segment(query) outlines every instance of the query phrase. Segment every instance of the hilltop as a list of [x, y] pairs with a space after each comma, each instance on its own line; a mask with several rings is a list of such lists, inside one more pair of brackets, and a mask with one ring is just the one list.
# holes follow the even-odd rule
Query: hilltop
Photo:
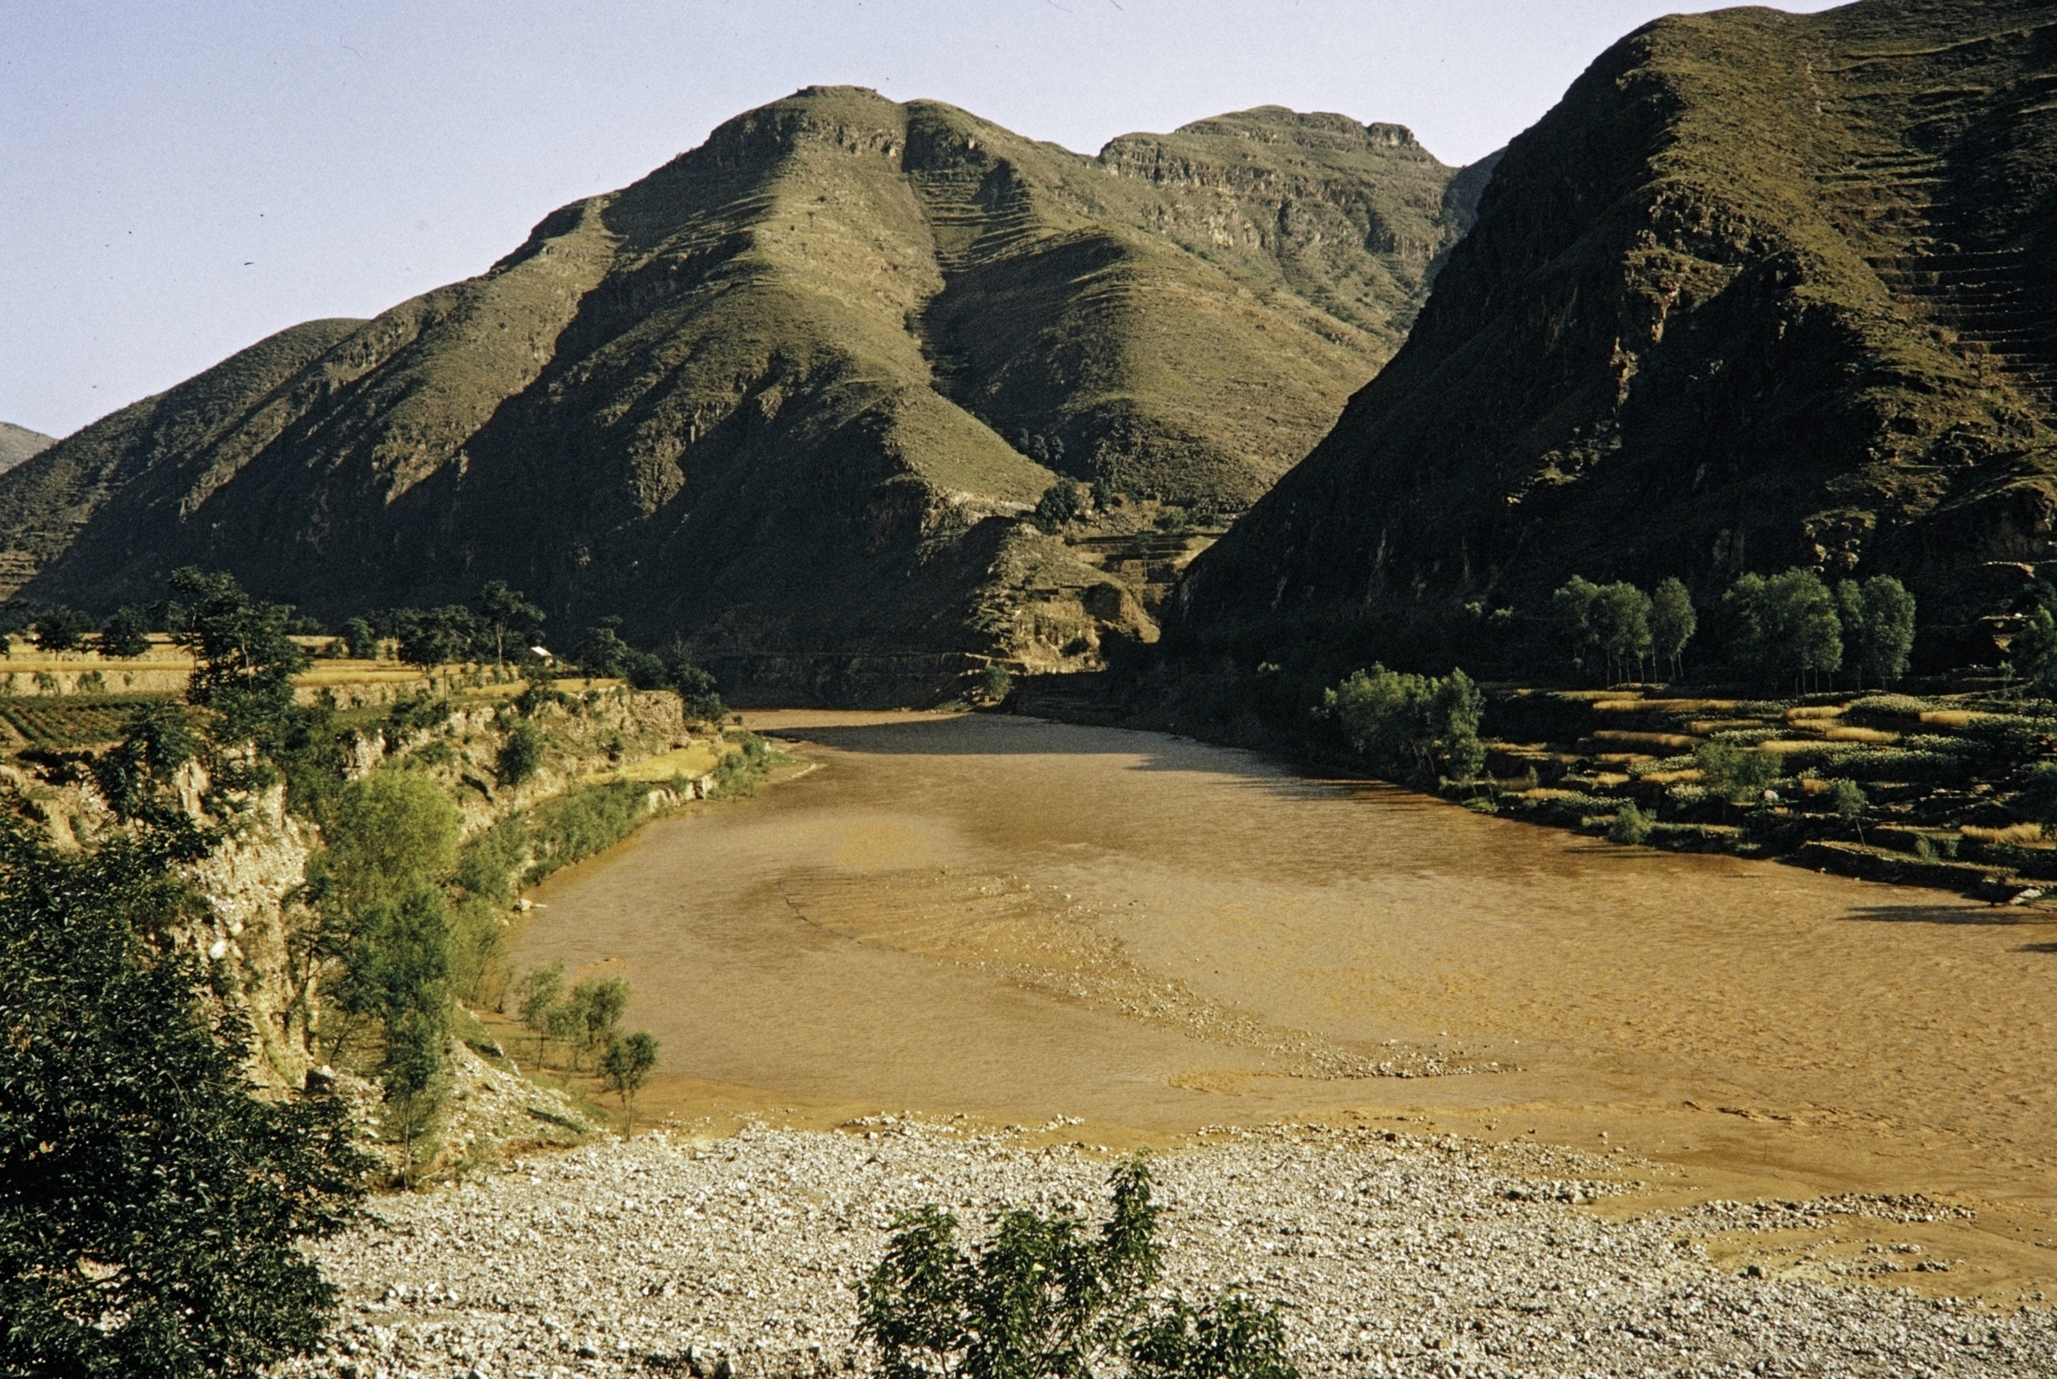
[[1064, 665], [1090, 655], [1100, 629], [1144, 634], [1133, 599], [1080, 597], [1109, 579], [1019, 520], [1062, 474], [1161, 499], [1236, 510], [1252, 501], [1329, 428], [1347, 398], [1405, 339], [1432, 279], [1469, 221], [1481, 180], [1439, 164], [1402, 128], [1268, 107], [1114, 141], [1095, 159], [1027, 140], [948, 105], [813, 87], [740, 117], [631, 187], [564, 206], [482, 276], [424, 294], [369, 321], [315, 321], [282, 332], [187, 382], [93, 424], [0, 481], [0, 593], [97, 609], [160, 597], [166, 573], [189, 562], [229, 570], [254, 590], [331, 617], [369, 607], [456, 601], [498, 576], [541, 598], [560, 627], [620, 612], [629, 636], [652, 643], [680, 633], [743, 694], [909, 697], [952, 683], [973, 655]]
[[10, 469], [55, 444], [54, 438], [10, 423], [0, 422], [0, 473]]
[[1602, 54], [1551, 112], [1509, 146], [1404, 348], [1356, 397], [1316, 449], [1189, 571], [1170, 629], [1198, 649], [1232, 646], [1251, 663], [1303, 647], [1494, 666], [1508, 639], [1485, 614], [1504, 609], [1522, 626], [1563, 579], [1684, 579], [1704, 607], [1739, 573], [1808, 566], [1831, 578], [1893, 573], [1917, 593], [1925, 629], [1916, 662], [1936, 666], [1996, 659], [2009, 622], [2046, 584], [2057, 512], [2057, 21], [2048, 5], [2020, 0], [1867, 0], [1813, 16], [1745, 8], [1657, 20]]

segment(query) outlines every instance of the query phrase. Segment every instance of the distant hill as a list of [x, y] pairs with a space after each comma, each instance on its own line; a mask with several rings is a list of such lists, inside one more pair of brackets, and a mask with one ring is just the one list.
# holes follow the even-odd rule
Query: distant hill
[[0, 474], [55, 444], [54, 438], [16, 425], [0, 422]]
[[1534, 613], [1563, 578], [1685, 578], [1705, 602], [1741, 571], [1810, 566], [1832, 577], [1894, 572], [1916, 589], [1929, 630], [1921, 654], [1933, 663], [1996, 655], [1989, 621], [2022, 606], [2057, 555], [2057, 9], [2027, 0], [1868, 0], [1812, 16], [1745, 8], [1657, 21], [1604, 53], [1547, 116], [1508, 147], [1479, 206], [1476, 228], [1454, 249], [1404, 349], [1350, 404], [1331, 434], [1188, 572], [1173, 619], [1179, 636], [1274, 657], [1282, 644], [1443, 647], [1480, 664], [1504, 637], [1479, 617], [1495, 607]]
[[[1059, 474], [1235, 509], [1252, 501], [1330, 427], [1346, 399], [1403, 341], [1434, 274], [1470, 219], [1482, 180], [1439, 164], [1403, 129], [1269, 107], [1114, 142], [1096, 159], [1032, 141], [933, 101], [896, 104], [860, 88], [812, 88], [738, 118], [634, 186], [561, 208], [488, 273], [420, 296], [368, 322], [318, 321], [283, 332], [166, 393], [104, 418], [0, 482], [0, 592], [98, 607], [159, 596], [167, 572], [187, 562], [216, 566], [319, 614], [456, 600], [499, 576], [543, 598], [559, 626], [618, 612], [645, 642], [680, 635], [770, 696], [901, 697], [897, 683], [954, 674], [967, 653], [1075, 660], [1081, 589], [1106, 579], [1018, 521]], [[1069, 600], [1075, 617], [1024, 616], [1027, 601]]]

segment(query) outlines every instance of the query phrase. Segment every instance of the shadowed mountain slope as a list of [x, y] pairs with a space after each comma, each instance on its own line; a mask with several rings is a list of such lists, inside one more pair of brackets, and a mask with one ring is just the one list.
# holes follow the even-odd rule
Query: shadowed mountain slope
[[10, 469], [54, 444], [54, 438], [13, 424], [0, 422], [0, 472]]
[[1466, 603], [1534, 611], [1563, 578], [1685, 578], [1705, 600], [1739, 572], [1811, 565], [1828, 575], [1898, 573], [1922, 599], [1931, 659], [1994, 654], [1985, 616], [2010, 612], [2052, 558], [2057, 492], [2057, 10], [2025, 0], [1868, 0], [1812, 17], [1745, 8], [1657, 21], [1600, 56], [1546, 117], [1509, 146], [1404, 349], [1351, 403], [1332, 433], [1189, 571], [1172, 618], [1182, 636], [1280, 642], [1360, 634], [1376, 649], [1382, 624], [1464, 623]]
[[1018, 520], [1061, 471], [1175, 499], [1246, 505], [1312, 444], [1405, 335], [1439, 261], [1467, 224], [1479, 177], [1459, 179], [1398, 128], [1267, 108], [1116, 142], [1097, 160], [1023, 139], [946, 105], [892, 102], [858, 88], [813, 88], [738, 118], [633, 186], [562, 208], [487, 274], [418, 297], [368, 322], [316, 322], [284, 332], [165, 394], [103, 419], [0, 482], [1, 591], [95, 607], [156, 596], [169, 569], [192, 562], [230, 569], [252, 587], [321, 612], [465, 598], [486, 578], [504, 577], [544, 599], [560, 624], [620, 611], [638, 639], [684, 634], [703, 654], [777, 693], [858, 694], [838, 676], [930, 675], [968, 653], [1063, 660], [1058, 629], [1019, 615], [1025, 598], [1103, 581]]

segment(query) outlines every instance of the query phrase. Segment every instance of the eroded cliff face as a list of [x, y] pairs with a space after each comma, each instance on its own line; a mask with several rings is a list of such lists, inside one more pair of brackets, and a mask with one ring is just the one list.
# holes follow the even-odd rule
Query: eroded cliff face
[[[1060, 474], [1236, 509], [1253, 500], [1316, 440], [1407, 331], [1433, 268], [1466, 220], [1456, 177], [1398, 128], [1267, 108], [1117, 142], [1096, 159], [1025, 139], [953, 107], [815, 87], [738, 118], [635, 185], [561, 208], [485, 275], [422, 295], [368, 322], [320, 321], [285, 331], [171, 391], [100, 421], [0, 478], [0, 591], [94, 608], [158, 598], [168, 571], [187, 563], [229, 570], [253, 591], [327, 615], [467, 599], [484, 578], [508, 578], [570, 627], [618, 611], [631, 637], [653, 643], [680, 634], [748, 700], [812, 683], [897, 697], [892, 665], [946, 695], [981, 658], [1020, 651], [995, 633], [1038, 623], [987, 615], [1009, 592], [1004, 551], [1026, 512]], [[1065, 663], [1060, 645], [1034, 644], [1020, 658]]]
[[2045, 6], [2005, 0], [1946, 5], [1868, 0], [1813, 16], [1740, 9], [1657, 21], [1604, 53], [1547, 117], [1510, 146], [1482, 197], [1474, 230], [1453, 249], [1403, 351], [1358, 395], [1316, 450], [1191, 570], [1174, 630], [1200, 639], [1295, 623], [1309, 636], [1379, 618], [1455, 615], [1468, 603], [1532, 610], [1564, 578], [1686, 579], [1704, 602], [1741, 571], [1810, 566], [1831, 577], [1893, 572], [1921, 598], [1930, 657], [1992, 654], [1977, 620], [2012, 610], [2053, 549], [2053, 387], [2057, 387], [2057, 121], [2046, 94], [2057, 73], [2057, 33]]

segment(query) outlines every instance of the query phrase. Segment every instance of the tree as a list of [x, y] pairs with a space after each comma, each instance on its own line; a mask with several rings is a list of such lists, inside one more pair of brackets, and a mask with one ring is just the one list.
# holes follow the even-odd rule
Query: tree
[[1615, 681], [1618, 671], [1625, 674], [1631, 661], [1639, 667], [1652, 648], [1652, 635], [1649, 624], [1652, 607], [1651, 597], [1628, 582], [1618, 581], [1598, 588], [1590, 603], [1587, 616], [1592, 635], [1607, 660], [1609, 682]]
[[624, 1038], [611, 1040], [602, 1058], [602, 1071], [606, 1085], [621, 1097], [626, 1119], [624, 1134], [632, 1133], [635, 1098], [656, 1063], [658, 1048], [657, 1040], [647, 1032], [639, 1031]]
[[532, 722], [522, 721], [509, 732], [498, 753], [497, 772], [500, 784], [507, 787], [519, 786], [533, 776], [543, 763], [548, 740]]
[[192, 601], [174, 640], [196, 660], [188, 685], [188, 700], [222, 713], [229, 737], [241, 739], [272, 731], [292, 706], [292, 676], [304, 666], [304, 653], [287, 632], [292, 607], [253, 599], [230, 574], [187, 567], [174, 572], [171, 582], [174, 591]]
[[83, 613], [61, 605], [47, 610], [34, 621], [33, 628], [37, 648], [47, 654], [79, 650], [84, 646], [86, 636], [92, 625]]
[[1715, 739], [1701, 744], [1695, 751], [1694, 764], [1701, 774], [1701, 783], [1710, 791], [1731, 804], [1760, 793], [1779, 779], [1783, 769], [1783, 758], [1776, 752], [1749, 749], [1732, 740]]
[[1729, 628], [1729, 650], [1732, 661], [1744, 672], [1764, 680], [1779, 681], [1792, 676], [1797, 690], [1814, 675], [1834, 672], [1841, 667], [1843, 655], [1841, 625], [1834, 596], [1812, 570], [1797, 568], [1767, 578], [1753, 573], [1739, 577], [1724, 596], [1723, 609]]
[[378, 637], [369, 621], [360, 616], [347, 619], [343, 625], [341, 637], [345, 652], [351, 659], [366, 660], [377, 660], [379, 653]]
[[1352, 749], [1379, 771], [1402, 778], [1431, 784], [1440, 772], [1459, 782], [1473, 779], [1483, 767], [1485, 753], [1479, 735], [1485, 705], [1474, 683], [1459, 668], [1441, 679], [1394, 672], [1376, 663], [1369, 672], [1360, 669], [1324, 695], [1321, 713], [1338, 721]]
[[680, 697], [685, 715], [689, 720], [704, 722], [720, 722], [726, 715], [727, 709], [719, 693], [714, 676], [694, 662], [689, 649], [682, 639], [675, 638], [664, 658], [669, 669], [671, 684]]
[[1609, 841], [1624, 845], [1636, 845], [1645, 842], [1652, 829], [1651, 820], [1645, 816], [1633, 801], [1623, 803], [1606, 831]]
[[400, 660], [432, 674], [438, 667], [471, 659], [479, 640], [478, 624], [471, 611], [462, 605], [447, 605], [430, 610], [402, 609], [394, 611], [394, 620]]
[[527, 600], [521, 591], [512, 588], [503, 580], [491, 580], [483, 584], [476, 601], [479, 607], [479, 624], [493, 646], [496, 665], [504, 667], [508, 643], [511, 639], [520, 647], [537, 637], [546, 618], [544, 610]]
[[1899, 580], [1884, 574], [1867, 579], [1860, 588], [1854, 581], [1844, 581], [1838, 588], [1838, 602], [1844, 642], [1859, 676], [1859, 689], [1866, 675], [1883, 684], [1905, 674], [1915, 634], [1916, 602]]
[[1034, 522], [1045, 531], [1054, 533], [1078, 516], [1085, 506], [1084, 491], [1076, 481], [1068, 478], [1060, 478], [1043, 493], [1033, 513]]
[[619, 977], [589, 979], [575, 984], [568, 1003], [576, 1017], [573, 1065], [577, 1067], [582, 1053], [597, 1048], [602, 1048], [612, 1039], [614, 1030], [626, 1008], [630, 994], [629, 982]]
[[355, 945], [335, 994], [338, 1007], [351, 1015], [376, 1017], [382, 1027], [380, 1074], [388, 1109], [386, 1131], [403, 1148], [402, 1180], [413, 1185], [442, 1103], [450, 1013], [450, 934], [447, 904], [441, 890], [417, 875], [409, 878], [393, 898], [374, 904], [357, 917]]
[[0, 1338], [0, 1372], [22, 1376], [228, 1375], [255, 1379], [279, 1361], [315, 1350], [336, 1297], [300, 1245], [332, 1235], [350, 1221], [368, 1161], [354, 1149], [347, 1109], [331, 1094], [258, 1098], [242, 1069], [253, 1034], [231, 990], [193, 954], [157, 939], [200, 904], [172, 871], [205, 845], [190, 825], [116, 839], [81, 857], [55, 854], [18, 824], [0, 821]]
[[1069, 1212], [1047, 1216], [1018, 1206], [991, 1215], [987, 1239], [968, 1248], [959, 1247], [956, 1217], [932, 1204], [898, 1217], [885, 1256], [859, 1286], [859, 1336], [878, 1348], [884, 1373], [897, 1379], [953, 1375], [971, 1379], [1080, 1379], [1118, 1367], [1157, 1379], [1178, 1375], [1246, 1379], [1297, 1379], [1283, 1352], [1283, 1332], [1276, 1313], [1228, 1292], [1200, 1310], [1178, 1297], [1151, 1298], [1162, 1268], [1147, 1164], [1139, 1157], [1115, 1167], [1110, 1218], [1092, 1235]]
[[1677, 577], [1666, 577], [1653, 591], [1649, 623], [1655, 655], [1666, 661], [1673, 679], [1680, 677], [1682, 652], [1697, 630], [1697, 614], [1689, 592]]
[[155, 813], [158, 787], [168, 784], [179, 767], [199, 753], [203, 744], [184, 706], [175, 701], [152, 699], [131, 713], [124, 726], [124, 739], [93, 762], [94, 774], [103, 794], [122, 817], [133, 819]]
[[1552, 594], [1549, 621], [1553, 631], [1566, 651], [1575, 672], [1587, 668], [1589, 655], [1599, 646], [1591, 621], [1592, 608], [1600, 592], [1599, 586], [1575, 575]]
[[1830, 800], [1837, 817], [1853, 824], [1858, 829], [1860, 844], [1863, 840], [1862, 819], [1870, 801], [1856, 781], [1846, 778], [1837, 778], [1830, 789]]
[[609, 615], [590, 627], [574, 653], [574, 660], [588, 676], [599, 678], [623, 678], [635, 649], [618, 635], [623, 619], [617, 615]]
[[361, 777], [341, 790], [324, 831], [328, 847], [317, 868], [320, 884], [348, 909], [359, 909], [382, 903], [414, 881], [439, 878], [455, 865], [462, 824], [458, 811], [435, 782], [416, 772], [385, 768]]
[[2009, 656], [2015, 673], [2026, 681], [2039, 698], [2057, 698], [2057, 621], [2048, 607], [2038, 607], [2025, 621], [2010, 643]]
[[116, 610], [102, 627], [98, 639], [98, 650], [103, 657], [130, 659], [142, 656], [150, 649], [148, 619], [143, 610], [125, 604]]
[[565, 986], [563, 964], [557, 961], [548, 967], [531, 969], [523, 978], [518, 988], [520, 1018], [525, 1026], [536, 1034], [538, 1043], [538, 1059], [542, 1057], [543, 1041], [551, 1034], [551, 1015], [563, 1002]]

